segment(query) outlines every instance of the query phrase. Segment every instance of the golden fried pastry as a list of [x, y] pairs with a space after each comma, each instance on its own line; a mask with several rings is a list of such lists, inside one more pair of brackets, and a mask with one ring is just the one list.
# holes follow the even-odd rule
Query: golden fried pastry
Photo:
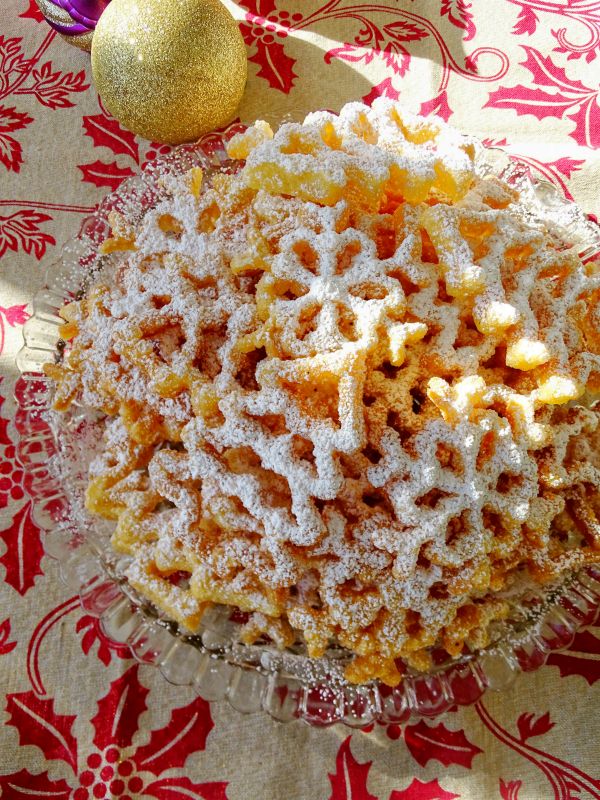
[[106, 414], [105, 446], [92, 465], [87, 496], [88, 510], [116, 521], [112, 545], [130, 556], [129, 582], [167, 614], [193, 631], [210, 604], [230, 605], [250, 615], [240, 634], [247, 643], [266, 635], [283, 648], [300, 638], [314, 658], [336, 643], [353, 654], [345, 675], [352, 682], [399, 682], [401, 663], [428, 670], [433, 647], [453, 655], [486, 645], [495, 622], [507, 616], [510, 590], [524, 580], [546, 583], [577, 567], [600, 560], [598, 413], [591, 402], [600, 385], [600, 272], [541, 226], [528, 224], [515, 189], [476, 171], [476, 145], [441, 122], [409, 115], [397, 104], [380, 98], [371, 108], [352, 102], [337, 115], [321, 112], [274, 132], [263, 122], [232, 138], [228, 153], [241, 161], [236, 174], [216, 174], [206, 187], [199, 169], [170, 182], [171, 194], [137, 222], [112, 214], [113, 237], [101, 247], [112, 266], [83, 299], [64, 307], [62, 336], [69, 340], [62, 363], [47, 369], [56, 383], [55, 408], [65, 411], [74, 400]]

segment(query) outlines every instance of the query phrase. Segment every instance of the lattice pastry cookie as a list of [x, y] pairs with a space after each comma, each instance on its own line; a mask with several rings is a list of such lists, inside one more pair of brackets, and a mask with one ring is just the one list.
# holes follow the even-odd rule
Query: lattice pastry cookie
[[114, 548], [131, 556], [130, 583], [178, 622], [193, 631], [210, 604], [227, 604], [250, 614], [241, 634], [246, 643], [267, 635], [282, 648], [302, 637], [311, 656], [320, 657], [333, 642], [354, 654], [346, 670], [347, 680], [399, 682], [404, 665], [427, 670], [434, 647], [453, 655], [486, 645], [495, 622], [508, 614], [508, 594], [521, 581], [547, 582], [580, 565], [600, 560], [598, 413], [591, 402], [600, 388], [600, 271], [543, 229], [524, 220], [517, 192], [497, 179], [476, 174], [476, 144], [439, 121], [410, 116], [398, 104], [379, 99], [370, 108], [353, 102], [336, 115], [321, 112], [274, 132], [263, 122], [232, 138], [228, 153], [241, 164], [234, 174], [217, 174], [205, 188], [200, 169], [169, 182], [169, 196], [137, 222], [112, 214], [113, 236], [101, 247], [115, 265], [83, 298], [64, 307], [62, 335], [68, 342], [63, 361], [47, 370], [56, 383], [55, 407], [63, 411], [75, 400], [106, 414], [105, 448], [92, 466], [87, 497], [88, 510], [115, 521]]

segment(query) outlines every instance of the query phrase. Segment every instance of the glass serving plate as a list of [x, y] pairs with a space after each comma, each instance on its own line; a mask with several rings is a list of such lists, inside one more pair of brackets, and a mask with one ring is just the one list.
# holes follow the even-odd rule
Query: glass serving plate
[[[52, 386], [43, 373], [43, 364], [60, 360], [63, 346], [58, 334], [60, 307], [80, 295], [112, 256], [98, 255], [99, 244], [109, 236], [108, 214], [113, 208], [139, 218], [165, 194], [163, 179], [199, 165], [209, 174], [235, 168], [225, 153], [224, 143], [244, 126], [232, 125], [223, 132], [210, 134], [193, 145], [176, 148], [167, 158], [153, 163], [106, 198], [95, 213], [84, 221], [78, 236], [66, 245], [58, 261], [48, 267], [45, 287], [34, 297], [32, 317], [24, 327], [25, 345], [16, 358], [21, 374], [15, 389], [17, 404], [16, 425], [20, 438], [18, 455], [27, 473], [27, 488], [35, 503], [35, 520], [45, 532], [45, 552], [59, 562], [62, 578], [71, 589], [79, 592], [84, 611], [99, 618], [107, 637], [128, 645], [138, 662], [156, 665], [170, 683], [193, 686], [207, 700], [227, 699], [238, 712], [265, 711], [280, 722], [300, 719], [317, 727], [340, 722], [359, 729], [375, 721], [397, 724], [412, 716], [434, 717], [455, 705], [467, 705], [477, 701], [486, 690], [504, 690], [520, 671], [531, 671], [543, 665], [551, 652], [568, 647], [577, 631], [595, 621], [600, 603], [600, 568], [589, 567], [551, 587], [536, 587], [514, 602], [510, 620], [494, 629], [492, 644], [484, 650], [441, 662], [427, 675], [408, 671], [402, 683], [393, 690], [375, 681], [360, 687], [346, 683], [341, 675], [349, 653], [333, 646], [322, 659], [308, 659], [301, 643], [281, 652], [265, 640], [249, 647], [236, 641], [241, 619], [230, 608], [216, 607], [207, 612], [197, 633], [191, 636], [132, 589], [123, 575], [128, 559], [113, 552], [110, 546], [111, 523], [89, 516], [83, 505], [88, 466], [100, 437], [102, 421], [98, 415], [76, 405], [65, 415], [51, 411]], [[498, 175], [521, 192], [521, 211], [533, 225], [546, 227], [563, 246], [574, 246], [585, 261], [600, 255], [600, 232], [574, 203], [569, 202], [549, 183], [536, 180], [527, 165], [513, 160], [502, 150], [480, 147], [476, 162], [480, 173]]]

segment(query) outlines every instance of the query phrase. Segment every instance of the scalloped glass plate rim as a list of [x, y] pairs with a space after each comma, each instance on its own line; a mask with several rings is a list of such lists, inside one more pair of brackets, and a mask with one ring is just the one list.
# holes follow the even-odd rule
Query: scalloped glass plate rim
[[[155, 177], [169, 171], [178, 173], [194, 164], [213, 170], [228, 168], [224, 143], [244, 126], [236, 122], [221, 132], [210, 133], [194, 144], [177, 147], [169, 156], [152, 163], [105, 198], [94, 214], [84, 220], [78, 235], [64, 246], [60, 258], [47, 267], [44, 286], [33, 300], [34, 313], [24, 328], [25, 344], [16, 357], [21, 376], [16, 385], [18, 456], [27, 471], [27, 489], [34, 503], [35, 518], [45, 532], [45, 553], [58, 561], [63, 582], [79, 591], [82, 609], [100, 619], [105, 634], [114, 641], [128, 645], [135, 660], [156, 665], [170, 683], [192, 686], [208, 700], [226, 699], [240, 712], [266, 711], [279, 721], [298, 719], [320, 726], [341, 722], [351, 727], [363, 727], [374, 721], [399, 723], [411, 716], [434, 717], [454, 705], [467, 705], [477, 701], [486, 689], [501, 690], [511, 683], [519, 671], [530, 671], [544, 664], [549, 654], [568, 647], [577, 631], [592, 623], [600, 603], [600, 570], [592, 566], [571, 577], [545, 598], [519, 635], [422, 675], [410, 674], [393, 690], [375, 683], [355, 687], [325, 674], [335, 668], [335, 660], [312, 660], [297, 654], [283, 654], [266, 645], [233, 645], [226, 635], [230, 627], [219, 609], [202, 622], [202, 634], [193, 638], [181, 632], [134, 591], [119, 574], [118, 557], [109, 554], [93, 531], [84, 536], [70, 518], [71, 502], [46, 465], [57, 451], [57, 433], [44, 418], [49, 410], [48, 382], [35, 367], [57, 356], [57, 310], [73, 292], [60, 282], [75, 278], [80, 291], [92, 275], [81, 266], [84, 252], [93, 258], [109, 211], [125, 198], [139, 204], [140, 213], [160, 194]], [[479, 165], [484, 172], [497, 174], [521, 190], [531, 222], [543, 222], [560, 236], [570, 238], [584, 259], [600, 254], [600, 234], [575, 204], [565, 199], [551, 183], [535, 180], [527, 164], [511, 158], [500, 148], [480, 148]], [[289, 665], [300, 661], [312, 667], [311, 677], [300, 678]]]

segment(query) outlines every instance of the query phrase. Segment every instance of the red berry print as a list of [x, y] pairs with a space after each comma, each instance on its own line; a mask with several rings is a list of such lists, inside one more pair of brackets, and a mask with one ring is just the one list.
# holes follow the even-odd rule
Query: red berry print
[[134, 776], [129, 780], [127, 788], [133, 793], [139, 792], [143, 787], [143, 783], [142, 779], [137, 776]]
[[88, 770], [83, 772], [80, 776], [80, 783], [84, 786], [90, 786], [94, 783], [95, 777], [93, 772]]
[[87, 761], [87, 765], [92, 769], [97, 769], [102, 762], [102, 757], [97, 753], [93, 753], [88, 756]]
[[105, 754], [106, 761], [110, 763], [114, 763], [118, 760], [119, 756], [119, 752], [117, 748], [111, 747], [113, 748], [108, 748]]

